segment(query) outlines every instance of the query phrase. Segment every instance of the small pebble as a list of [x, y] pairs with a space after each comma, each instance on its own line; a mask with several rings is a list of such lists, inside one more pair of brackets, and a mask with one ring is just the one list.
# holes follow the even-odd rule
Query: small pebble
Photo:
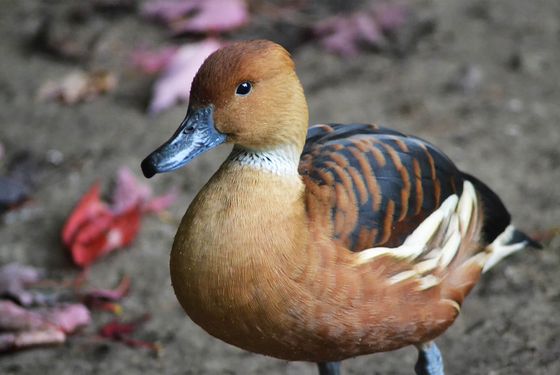
[[55, 166], [59, 166], [64, 160], [64, 156], [62, 152], [60, 150], [54, 149], [49, 149], [46, 154], [46, 158], [49, 163]]

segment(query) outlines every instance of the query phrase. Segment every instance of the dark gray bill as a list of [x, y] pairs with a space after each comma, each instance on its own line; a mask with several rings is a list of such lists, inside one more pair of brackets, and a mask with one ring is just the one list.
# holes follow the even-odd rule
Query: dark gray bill
[[212, 105], [194, 110], [190, 110], [176, 132], [171, 138], [142, 161], [141, 166], [144, 176], [150, 178], [157, 173], [167, 172], [175, 170], [185, 165], [199, 155], [225, 142], [227, 137], [220, 133], [215, 129], [213, 119], [213, 110]]

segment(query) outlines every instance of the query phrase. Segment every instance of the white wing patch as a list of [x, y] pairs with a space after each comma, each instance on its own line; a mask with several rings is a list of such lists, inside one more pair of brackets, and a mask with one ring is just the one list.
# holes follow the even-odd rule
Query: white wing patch
[[487, 246], [486, 251], [488, 254], [488, 258], [484, 261], [483, 272], [486, 272], [502, 259], [518, 251], [524, 249], [527, 245], [526, 241], [511, 243], [511, 241], [515, 232], [515, 228], [513, 225], [509, 225], [491, 244]]
[[478, 215], [478, 198], [473, 186], [470, 182], [464, 181], [463, 190], [460, 198], [456, 195], [449, 196], [440, 207], [424, 220], [406, 239], [401, 246], [395, 248], [379, 247], [364, 250], [357, 254], [359, 264], [369, 262], [381, 256], [390, 256], [411, 262], [412, 269], [396, 274], [388, 279], [389, 284], [395, 284], [406, 280], [418, 279], [420, 290], [428, 289], [438, 285], [441, 280], [430, 273], [435, 270], [447, 267], [456, 256], [462, 241], [472, 229]]

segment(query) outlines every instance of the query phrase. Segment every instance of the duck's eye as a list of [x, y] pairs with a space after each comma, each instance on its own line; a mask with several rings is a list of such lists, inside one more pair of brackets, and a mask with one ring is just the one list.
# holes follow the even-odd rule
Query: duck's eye
[[250, 82], [249, 82], [246, 81], [240, 84], [239, 84], [236, 90], [236, 95], [241, 96], [245, 96], [249, 94], [252, 88], [252, 86]]

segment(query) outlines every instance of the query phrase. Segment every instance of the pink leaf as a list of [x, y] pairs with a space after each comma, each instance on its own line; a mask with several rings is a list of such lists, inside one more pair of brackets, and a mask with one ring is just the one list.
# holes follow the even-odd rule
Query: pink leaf
[[70, 304], [64, 306], [46, 309], [41, 311], [42, 314], [45, 320], [52, 324], [65, 333], [71, 333], [83, 326], [90, 324], [91, 320], [89, 311], [83, 304]]
[[42, 270], [29, 266], [22, 265], [17, 263], [11, 263], [4, 266], [0, 267], [0, 295], [7, 296], [16, 300], [22, 305], [30, 305], [33, 301], [33, 294], [25, 290], [25, 287], [29, 284], [38, 282], [43, 274]]
[[83, 304], [72, 304], [49, 308], [30, 310], [21, 307], [10, 301], [0, 301], [0, 330], [15, 331], [27, 331], [50, 328], [59, 330], [66, 333], [71, 333], [80, 327], [90, 323], [90, 318], [89, 311]]
[[48, 325], [43, 317], [39, 314], [28, 310], [10, 301], [5, 300], [5, 301], [0, 300], [0, 331], [20, 331], [37, 329]]
[[117, 180], [115, 189], [113, 193], [111, 209], [114, 213], [120, 213], [125, 211], [136, 205], [147, 201], [151, 197], [152, 192], [148, 185], [140, 184], [129, 168], [125, 167], [120, 167], [117, 173]]
[[159, 213], [167, 208], [177, 199], [178, 193], [177, 189], [173, 188], [167, 193], [163, 195], [154, 197], [151, 188], [147, 185], [140, 183], [138, 179], [134, 176], [130, 169], [122, 166], [117, 173], [117, 181], [112, 201], [111, 210], [116, 213], [120, 213], [129, 209], [135, 205], [140, 204], [143, 213]]
[[243, 25], [248, 21], [249, 17], [247, 6], [244, 0], [158, 0], [147, 3], [144, 7], [142, 12], [145, 16], [154, 18], [166, 23], [174, 33], [204, 33], [209, 32], [213, 33], [227, 31], [234, 29]]
[[148, 213], [159, 213], [165, 210], [173, 204], [177, 200], [179, 193], [177, 188], [172, 188], [169, 192], [163, 195], [155, 197], [146, 202], [147, 203], [143, 206], [143, 210]]
[[392, 32], [396, 30], [405, 24], [409, 15], [409, 11], [404, 5], [400, 4], [392, 4], [386, 3], [377, 5], [374, 9], [374, 14], [377, 21], [381, 28], [385, 32]]
[[178, 49], [174, 47], [167, 47], [156, 51], [150, 51], [143, 49], [138, 49], [132, 53], [131, 58], [132, 65], [138, 68], [143, 72], [149, 74], [154, 74], [163, 71], [168, 65]]
[[113, 302], [120, 301], [123, 297], [127, 295], [130, 289], [131, 282], [130, 277], [124, 276], [117, 287], [113, 289], [98, 289], [92, 290], [88, 292], [84, 295], [85, 300], [88, 305], [94, 305], [100, 301], [109, 301]]
[[145, 3], [141, 12], [143, 16], [155, 19], [166, 23], [176, 21], [188, 13], [193, 11], [198, 5], [199, 1], [193, 0], [182, 1], [176, 0], [156, 0]]
[[48, 329], [27, 331], [12, 333], [4, 333], [0, 334], [0, 353], [14, 350], [27, 348], [36, 346], [60, 344], [65, 342], [66, 338], [64, 332], [54, 329], [46, 328]]
[[153, 114], [161, 111], [173, 105], [179, 101], [187, 102], [189, 96], [191, 83], [198, 70], [206, 58], [212, 53], [221, 47], [221, 43], [214, 39], [207, 39], [199, 43], [189, 44], [180, 47], [172, 58], [162, 75], [156, 82], [153, 91], [153, 96], [148, 111]]
[[323, 21], [316, 25], [314, 29], [316, 34], [319, 36], [320, 41], [324, 48], [331, 52], [339, 54], [345, 57], [350, 57], [357, 54], [363, 44], [376, 46], [382, 41], [383, 37], [380, 29], [377, 23], [371, 14], [364, 12], [358, 12], [347, 16], [336, 16]]
[[192, 17], [185, 20], [180, 20], [171, 24], [171, 28], [175, 34], [186, 33], [193, 33], [216, 32], [228, 31], [244, 25], [248, 21], [249, 17], [246, 5], [243, 0], [207, 0], [203, 1], [199, 1], [199, 11]]
[[355, 55], [364, 47], [382, 47], [386, 41], [386, 34], [390, 34], [395, 32], [407, 22], [408, 14], [408, 9], [402, 5], [391, 4], [387, 4], [376, 5], [365, 10], [359, 11], [346, 15], [338, 15], [319, 22], [313, 28], [322, 46], [327, 50], [345, 57], [350, 57]]

